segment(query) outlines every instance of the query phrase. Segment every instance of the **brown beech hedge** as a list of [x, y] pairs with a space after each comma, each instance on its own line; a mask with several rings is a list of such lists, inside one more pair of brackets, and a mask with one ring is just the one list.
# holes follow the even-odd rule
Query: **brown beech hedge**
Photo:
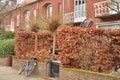
[[[73, 67], [90, 70], [97, 71], [108, 71], [115, 67], [118, 64], [120, 64], [120, 30], [101, 29], [91, 28], [70, 27], [64, 27], [62, 30], [57, 32], [57, 34], [56, 49], [61, 51], [57, 57], [58, 58], [61, 60], [62, 64], [66, 67]], [[19, 31], [21, 32], [17, 32], [16, 37], [16, 41], [15, 46], [16, 57], [19, 58], [26, 59], [32, 56], [36, 56], [37, 57], [39, 61], [45, 61], [41, 58], [50, 58], [45, 56], [50, 56], [44, 53], [43, 51], [45, 50], [49, 53], [51, 45], [52, 45], [53, 38], [51, 33], [38, 33], [38, 43], [37, 41], [38, 52], [34, 52], [35, 42], [35, 33], [31, 32]], [[41, 51], [42, 49], [42, 53], [40, 51]]]

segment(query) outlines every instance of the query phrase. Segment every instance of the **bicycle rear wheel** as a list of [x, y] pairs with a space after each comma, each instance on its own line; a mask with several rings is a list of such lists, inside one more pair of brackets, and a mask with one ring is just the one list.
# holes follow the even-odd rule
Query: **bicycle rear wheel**
[[27, 77], [31, 75], [35, 70], [36, 66], [31, 66], [31, 68], [29, 68], [29, 69], [25, 71], [25, 76]]

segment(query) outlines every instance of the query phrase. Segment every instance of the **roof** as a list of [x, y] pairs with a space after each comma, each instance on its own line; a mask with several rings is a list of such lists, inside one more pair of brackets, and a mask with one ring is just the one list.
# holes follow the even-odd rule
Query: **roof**
[[18, 4], [15, 5], [2, 11], [0, 13], [6, 13], [4, 12], [8, 11], [6, 12], [14, 10], [23, 6], [25, 6], [33, 3], [39, 0], [24, 0], [22, 3]]
[[21, 5], [25, 4], [29, 4], [37, 1], [39, 0], [24, 0], [21, 4], [20, 2]]

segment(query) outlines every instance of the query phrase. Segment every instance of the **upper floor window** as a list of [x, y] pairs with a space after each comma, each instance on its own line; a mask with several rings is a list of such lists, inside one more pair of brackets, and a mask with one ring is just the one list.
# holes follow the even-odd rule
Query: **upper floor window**
[[7, 24], [7, 18], [4, 19], [4, 24], [3, 24], [6, 31], [8, 29]]
[[20, 15], [17, 15], [17, 26], [19, 26], [20, 22]]
[[74, 0], [74, 22], [80, 22], [85, 20], [86, 18], [86, 0]]
[[51, 17], [52, 15], [52, 4], [48, 4], [47, 8], [46, 9], [46, 13], [47, 17]]
[[30, 16], [30, 11], [26, 11], [25, 14], [25, 22], [27, 28], [29, 26]]
[[86, 11], [86, 6], [85, 3], [86, 5], [86, 0], [75, 0], [75, 11]]

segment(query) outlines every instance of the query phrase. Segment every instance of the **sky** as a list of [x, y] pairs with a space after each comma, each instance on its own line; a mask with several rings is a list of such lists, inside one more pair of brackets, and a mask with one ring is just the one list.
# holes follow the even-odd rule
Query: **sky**
[[17, 3], [20, 3], [24, 1], [25, 0], [17, 0]]

